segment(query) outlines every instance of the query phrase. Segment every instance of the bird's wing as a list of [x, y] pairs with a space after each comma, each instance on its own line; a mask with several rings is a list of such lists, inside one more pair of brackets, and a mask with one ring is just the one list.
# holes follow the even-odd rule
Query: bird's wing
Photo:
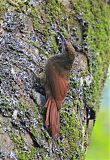
[[47, 76], [48, 80], [48, 81], [52, 95], [55, 100], [59, 102], [61, 101], [62, 103], [66, 95], [68, 87], [68, 80], [63, 76], [59, 74], [58, 75], [58, 71], [57, 73], [52, 67], [49, 71], [48, 78]]

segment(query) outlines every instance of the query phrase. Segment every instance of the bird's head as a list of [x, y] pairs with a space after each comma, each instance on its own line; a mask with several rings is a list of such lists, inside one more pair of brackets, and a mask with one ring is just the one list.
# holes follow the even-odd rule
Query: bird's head
[[74, 47], [72, 45], [70, 41], [66, 41], [65, 45], [65, 49], [66, 53], [72, 61], [73, 59], [74, 61], [75, 55], [76, 57], [76, 52]]

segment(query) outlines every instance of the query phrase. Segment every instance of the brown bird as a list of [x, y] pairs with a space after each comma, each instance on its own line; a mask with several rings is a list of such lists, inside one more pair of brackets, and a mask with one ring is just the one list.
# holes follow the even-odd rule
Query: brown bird
[[54, 139], [58, 137], [60, 128], [60, 113], [59, 113], [64, 100], [67, 93], [68, 87], [69, 77], [71, 68], [76, 55], [75, 49], [69, 41], [65, 41], [64, 45], [65, 47], [65, 53], [61, 54], [62, 55], [57, 55], [53, 57], [49, 58], [49, 59], [46, 66], [46, 89], [47, 99], [46, 104], [45, 106], [47, 110], [46, 113], [46, 118], [45, 122], [46, 126], [50, 128], [52, 136]]

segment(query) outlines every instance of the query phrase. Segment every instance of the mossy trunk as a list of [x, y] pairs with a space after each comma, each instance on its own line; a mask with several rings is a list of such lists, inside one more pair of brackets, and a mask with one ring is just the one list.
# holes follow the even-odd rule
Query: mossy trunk
[[[85, 157], [88, 145], [89, 137], [91, 133], [100, 104], [100, 98], [108, 66], [110, 62], [110, 8], [106, 1], [102, 0], [37, 0], [1, 0], [0, 3], [0, 158], [10, 159], [27, 160], [85, 160]], [[44, 105], [46, 100], [45, 85], [38, 79], [45, 71], [45, 65], [49, 57], [57, 54], [61, 54], [62, 50], [61, 40], [57, 33], [57, 31], [61, 32], [65, 38], [70, 40], [78, 53], [78, 55], [75, 60], [72, 68], [69, 86], [69, 90], [64, 103], [60, 112], [60, 117], [61, 125], [60, 134], [57, 140], [53, 140], [50, 134], [50, 131], [45, 128], [45, 115], [46, 111]]]

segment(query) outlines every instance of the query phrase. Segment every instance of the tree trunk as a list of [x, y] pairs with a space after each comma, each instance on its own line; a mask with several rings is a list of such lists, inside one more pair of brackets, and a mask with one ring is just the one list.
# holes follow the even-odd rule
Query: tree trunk
[[[97, 1], [97, 0], [92, 1], [88, 0], [41, 0], [37, 1], [33, 0], [1, 0], [0, 5], [0, 143], [0, 159], [12, 160], [16, 159], [23, 160], [84, 160], [86, 153], [91, 132], [96, 118], [96, 114], [99, 108], [101, 93], [106, 75], [107, 68], [110, 61], [110, 28], [110, 12], [109, 5], [105, 2], [101, 0]], [[45, 89], [45, 85], [41, 77], [45, 71], [45, 66], [48, 58], [54, 55], [62, 54], [63, 49], [60, 37], [58, 36], [57, 31], [61, 32], [64, 37], [70, 40], [78, 53], [73, 65], [70, 78], [69, 89], [60, 113], [60, 122], [61, 120], [60, 134], [57, 140], [53, 140], [50, 133], [50, 130], [45, 127], [45, 116], [46, 112], [45, 107], [46, 96]]]

